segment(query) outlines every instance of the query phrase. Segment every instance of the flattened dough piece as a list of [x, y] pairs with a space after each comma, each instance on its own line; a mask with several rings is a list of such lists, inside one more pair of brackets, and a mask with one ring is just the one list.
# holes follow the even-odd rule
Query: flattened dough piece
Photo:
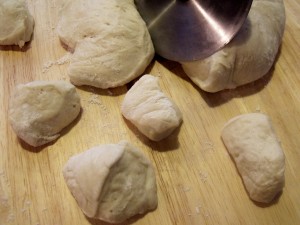
[[85, 1], [79, 0], [69, 0], [64, 6], [61, 11], [61, 17], [58, 26], [58, 33], [61, 41], [71, 48], [75, 49], [69, 68], [69, 75], [72, 83], [76, 85], [89, 85], [105, 89], [120, 86], [125, 84], [142, 74], [151, 61], [154, 56], [154, 48], [146, 26], [136, 9], [133, 0], [89, 0]]
[[222, 131], [222, 139], [228, 151], [234, 160], [238, 170], [244, 182], [245, 187], [247, 190], [251, 199], [258, 202], [268, 203], [272, 201], [277, 194], [281, 191], [284, 186], [285, 157], [274, 131], [270, 120], [266, 115], [259, 113], [251, 113], [238, 116], [227, 122]]
[[271, 68], [275, 60], [283, 35], [285, 23], [285, 12], [284, 5], [282, 0], [254, 0], [247, 19], [245, 23], [235, 38], [225, 47], [211, 56], [205, 59], [192, 62], [181, 62], [183, 69], [195, 84], [205, 91], [210, 92], [217, 92], [226, 89], [232, 89], [244, 84], [252, 82], [264, 76]]
[[162, 92], [158, 84], [158, 78], [151, 75], [144, 75], [136, 82], [126, 94], [121, 107], [121, 110], [124, 117], [132, 122], [138, 129], [141, 132], [150, 139], [154, 141], [159, 141], [165, 138], [172, 133], [175, 128], [179, 126], [182, 120], [182, 115], [177, 105]]
[[10, 101], [9, 114], [9, 118], [13, 129], [19, 137], [29, 144], [35, 147], [45, 144], [54, 140], [60, 136], [59, 132], [73, 121], [78, 115], [80, 111], [80, 99], [73, 84], [63, 81], [34, 81], [29, 83], [18, 85]]
[[27, 7], [25, 0], [0, 0], [0, 45], [19, 45], [20, 48], [22, 48], [26, 42], [30, 41], [32, 35], [34, 24], [34, 19], [30, 14]]
[[88, 216], [112, 223], [120, 223], [137, 214], [143, 214], [150, 210], [154, 210], [157, 206], [157, 194], [155, 173], [151, 162], [137, 149], [126, 141], [122, 141], [117, 144], [108, 144], [95, 147], [75, 156], [71, 157], [64, 167], [63, 172], [64, 177], [69, 188], [81, 209]]

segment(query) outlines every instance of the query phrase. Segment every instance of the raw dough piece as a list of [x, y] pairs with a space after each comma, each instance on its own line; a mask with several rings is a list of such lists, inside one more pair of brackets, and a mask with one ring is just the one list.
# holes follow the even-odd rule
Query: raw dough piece
[[179, 109], [176, 104], [169, 99], [161, 90], [158, 84], [158, 78], [151, 75], [144, 75], [136, 82], [126, 94], [121, 107], [121, 110], [124, 117], [132, 122], [138, 129], [141, 132], [150, 139], [154, 141], [159, 141], [165, 138], [172, 133], [175, 128], [179, 126], [182, 120], [182, 115]]
[[136, 9], [133, 0], [69, 0], [64, 6], [61, 11], [61, 17], [58, 26], [58, 33], [61, 41], [75, 51], [71, 59], [69, 70], [69, 75], [72, 83], [76, 85], [89, 85], [101, 88], [110, 88], [123, 85], [142, 74], [154, 56], [154, 48], [146, 26]]
[[59, 132], [73, 121], [78, 115], [80, 111], [80, 99], [73, 84], [63, 81], [34, 81], [29, 83], [18, 85], [10, 102], [9, 115], [10, 121], [13, 129], [19, 137], [29, 144], [35, 147], [45, 144], [54, 140], [60, 136]]
[[19, 45], [20, 48], [22, 48], [26, 42], [30, 41], [32, 35], [34, 24], [34, 19], [30, 14], [27, 7], [25, 0], [0, 0], [0, 45]]
[[137, 149], [126, 141], [122, 141], [117, 144], [109, 144], [95, 147], [80, 154], [71, 157], [64, 167], [63, 172], [64, 177], [69, 188], [83, 212], [88, 216], [112, 223], [120, 223], [137, 214], [143, 214], [150, 210], [154, 210], [157, 206], [157, 199], [156, 180], [154, 170], [150, 161]]
[[249, 194], [251, 199], [258, 202], [268, 203], [272, 201], [277, 194], [281, 191], [284, 186], [285, 157], [274, 131], [270, 120], [266, 115], [259, 113], [253, 113], [249, 114], [241, 115], [230, 120], [224, 127], [222, 133], [222, 138], [226, 147], [236, 164], [238, 170], [244, 182], [245, 187]]
[[244, 84], [249, 83], [258, 79], [265, 75], [271, 68], [275, 60], [283, 35], [285, 23], [285, 12], [284, 5], [282, 0], [253, 0], [252, 7], [245, 23], [235, 38], [224, 48], [206, 59], [192, 62], [182, 62], [183, 69], [195, 84], [205, 91], [210, 92], [216, 92], [225, 89], [232, 89]]

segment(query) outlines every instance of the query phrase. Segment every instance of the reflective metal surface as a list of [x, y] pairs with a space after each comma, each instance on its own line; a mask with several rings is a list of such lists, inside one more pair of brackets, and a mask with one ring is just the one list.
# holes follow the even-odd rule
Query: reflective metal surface
[[153, 41], [156, 53], [165, 58], [176, 61], [191, 61], [201, 59], [209, 56], [227, 44], [231, 40], [241, 27], [247, 16], [253, 0], [135, 0], [136, 7], [146, 23]]

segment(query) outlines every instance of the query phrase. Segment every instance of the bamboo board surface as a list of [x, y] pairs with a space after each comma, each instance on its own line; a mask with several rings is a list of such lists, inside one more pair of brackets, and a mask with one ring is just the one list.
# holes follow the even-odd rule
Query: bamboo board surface
[[[61, 171], [69, 157], [97, 145], [109, 143], [116, 143], [124, 139], [129, 141], [145, 153], [152, 161], [156, 169], [159, 204], [156, 210], [143, 216], [130, 220], [123, 224], [154, 225], [192, 224], [223, 225], [293, 225], [300, 224], [300, 93], [300, 4], [298, 0], [285, 0], [287, 21], [282, 45], [276, 65], [263, 79], [231, 91], [224, 91], [214, 94], [206, 93], [193, 85], [182, 70], [179, 64], [158, 58], [150, 66], [146, 71], [158, 77], [162, 90], [176, 102], [183, 114], [183, 123], [180, 128], [166, 140], [156, 143], [148, 140], [123, 118], [120, 112], [120, 105], [127, 90], [127, 86], [107, 90], [85, 87], [77, 89], [81, 97], [82, 112], [79, 118], [63, 132], [62, 136], [54, 143], [38, 148], [33, 148], [18, 140], [8, 122], [8, 102], [13, 90], [17, 84], [38, 80], [68, 80], [67, 71], [69, 54], [60, 43], [55, 30], [57, 23], [60, 0], [29, 0], [28, 5], [35, 19], [35, 27], [33, 39], [21, 52], [17, 47], [0, 47], [0, 174], [0, 225], [103, 225], [107, 223], [86, 218], [77, 205], [65, 183]], [[239, 175], [220, 138], [220, 132], [225, 122], [239, 114], [259, 111], [270, 116], [285, 153], [286, 159], [285, 186], [281, 195], [270, 205], [257, 204], [249, 199]]]

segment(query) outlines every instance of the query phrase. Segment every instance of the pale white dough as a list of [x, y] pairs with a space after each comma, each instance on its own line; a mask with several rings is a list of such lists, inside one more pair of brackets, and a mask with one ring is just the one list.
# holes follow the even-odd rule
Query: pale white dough
[[103, 88], [110, 88], [123, 85], [127, 83], [142, 74], [154, 56], [154, 48], [146, 26], [136, 9], [133, 0], [68, 0], [61, 9], [60, 18], [58, 25], [58, 34], [61, 41], [74, 50], [69, 67], [69, 75], [72, 83], [76, 85], [88, 85]]
[[18, 85], [10, 101], [9, 110], [9, 118], [13, 129], [19, 137], [29, 144], [35, 147], [45, 144], [54, 140], [60, 136], [59, 132], [73, 121], [78, 115], [80, 111], [80, 99], [73, 85], [64, 81], [34, 81], [29, 83]]
[[192, 62], [182, 62], [182, 66], [185, 72], [195, 84], [205, 91], [210, 92], [215, 92], [226, 89], [232, 89], [236, 87], [256, 80], [262, 77], [270, 70], [275, 60], [283, 35], [285, 23], [285, 12], [284, 5], [282, 0], [253, 0], [251, 10], [245, 23], [235, 38], [225, 47], [211, 56], [205, 59]]
[[82, 210], [88, 217], [96, 218], [111, 223], [120, 223], [137, 214], [143, 214], [150, 210], [154, 210], [157, 206], [157, 193], [155, 173], [151, 162], [135, 147], [125, 141], [122, 141], [117, 144], [108, 144], [95, 147], [70, 158], [63, 169], [63, 174], [68, 187]]
[[226, 147], [236, 164], [238, 170], [244, 182], [245, 187], [247, 190], [251, 199], [258, 202], [268, 203], [272, 201], [277, 194], [281, 191], [284, 186], [285, 156], [276, 136], [270, 120], [265, 114], [257, 113], [251, 113], [238, 116], [227, 122], [222, 131], [222, 138]]
[[23, 47], [26, 42], [30, 41], [33, 31], [34, 24], [34, 20], [28, 10], [25, 0], [0, 0], [0, 45], [19, 45], [20, 48]]
[[121, 110], [124, 117], [132, 122], [138, 129], [142, 133], [150, 139], [154, 141], [159, 141], [165, 138], [171, 134], [175, 128], [179, 126], [182, 120], [182, 115], [179, 109], [175, 103], [162, 92], [159, 86], [158, 82], [158, 78], [151, 75], [144, 75], [136, 82], [126, 94], [121, 106]]

